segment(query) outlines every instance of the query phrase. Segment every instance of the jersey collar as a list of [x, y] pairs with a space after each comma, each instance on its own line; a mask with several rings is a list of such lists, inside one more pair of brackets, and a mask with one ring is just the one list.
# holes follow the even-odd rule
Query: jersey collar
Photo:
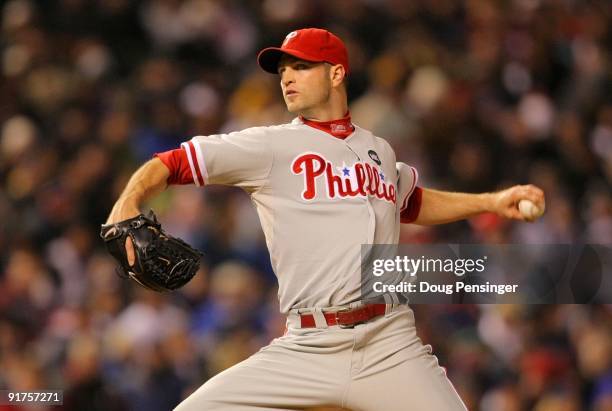
[[340, 139], [344, 139], [353, 133], [355, 128], [351, 121], [350, 113], [347, 111], [346, 115], [343, 118], [334, 120], [321, 122], [307, 119], [301, 116], [298, 117], [303, 123], [311, 127], [318, 129], [327, 133], [335, 137]]

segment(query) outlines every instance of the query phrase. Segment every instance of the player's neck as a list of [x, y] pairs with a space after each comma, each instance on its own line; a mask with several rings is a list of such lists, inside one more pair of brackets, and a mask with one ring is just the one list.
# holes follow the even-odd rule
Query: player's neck
[[351, 135], [355, 129], [355, 128], [351, 121], [350, 113], [347, 111], [343, 117], [328, 121], [315, 121], [307, 119], [301, 116], [300, 117], [303, 123], [309, 126], [325, 132], [337, 138], [344, 139]]
[[347, 108], [346, 113], [343, 113], [343, 115], [327, 120], [322, 120], [310, 118], [308, 118], [300, 114], [299, 117], [303, 122], [322, 124], [341, 123], [350, 122], [351, 120], [350, 113]]
[[325, 132], [335, 137], [342, 139], [346, 138], [353, 133], [354, 129], [348, 109], [347, 99], [345, 94], [332, 94], [331, 98], [324, 104], [319, 107], [314, 107], [299, 114], [301, 120], [307, 125]]
[[324, 122], [333, 121], [341, 119], [346, 116], [348, 110], [348, 106], [346, 94], [333, 89], [328, 100], [321, 104], [315, 107], [312, 107], [299, 113], [300, 117], [311, 121]]
[[317, 110], [315, 109], [300, 113], [300, 117], [311, 121], [322, 122], [326, 122], [333, 121], [341, 119], [345, 117], [349, 107], [345, 106], [332, 110], [328, 109]]

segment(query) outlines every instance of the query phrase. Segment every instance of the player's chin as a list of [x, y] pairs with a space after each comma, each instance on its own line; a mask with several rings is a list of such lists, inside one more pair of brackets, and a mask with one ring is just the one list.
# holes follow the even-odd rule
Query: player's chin
[[298, 98], [291, 98], [289, 99], [285, 99], [286, 106], [288, 111], [293, 114], [298, 114], [300, 113], [306, 108], [307, 104], [306, 104]]
[[290, 102], [286, 101], [286, 106], [288, 111], [293, 114], [298, 114], [301, 110], [302, 109], [301, 105], [298, 104], [294, 102]]

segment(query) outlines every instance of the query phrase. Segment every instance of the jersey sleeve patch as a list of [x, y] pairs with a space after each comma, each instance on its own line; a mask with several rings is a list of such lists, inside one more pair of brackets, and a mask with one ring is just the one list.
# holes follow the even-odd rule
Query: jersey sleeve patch
[[178, 148], [180, 149], [171, 150], [160, 153], [155, 153], [154, 156], [160, 159], [164, 165], [168, 168], [170, 174], [167, 180], [167, 185], [182, 185], [195, 183], [189, 164], [187, 154], [184, 149]]

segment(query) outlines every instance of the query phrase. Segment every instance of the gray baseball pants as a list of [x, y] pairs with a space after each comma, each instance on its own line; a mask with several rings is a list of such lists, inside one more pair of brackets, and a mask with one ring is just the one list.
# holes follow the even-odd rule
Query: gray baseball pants
[[297, 315], [289, 315], [287, 333], [244, 361], [213, 377], [177, 406], [176, 411], [237, 411], [298, 410], [327, 405], [341, 406], [356, 411], [466, 411], [465, 407], [428, 345], [423, 345], [416, 333], [413, 311], [406, 305], [392, 308], [385, 316], [352, 328], [328, 327], [316, 311], [317, 328], [300, 329]]

